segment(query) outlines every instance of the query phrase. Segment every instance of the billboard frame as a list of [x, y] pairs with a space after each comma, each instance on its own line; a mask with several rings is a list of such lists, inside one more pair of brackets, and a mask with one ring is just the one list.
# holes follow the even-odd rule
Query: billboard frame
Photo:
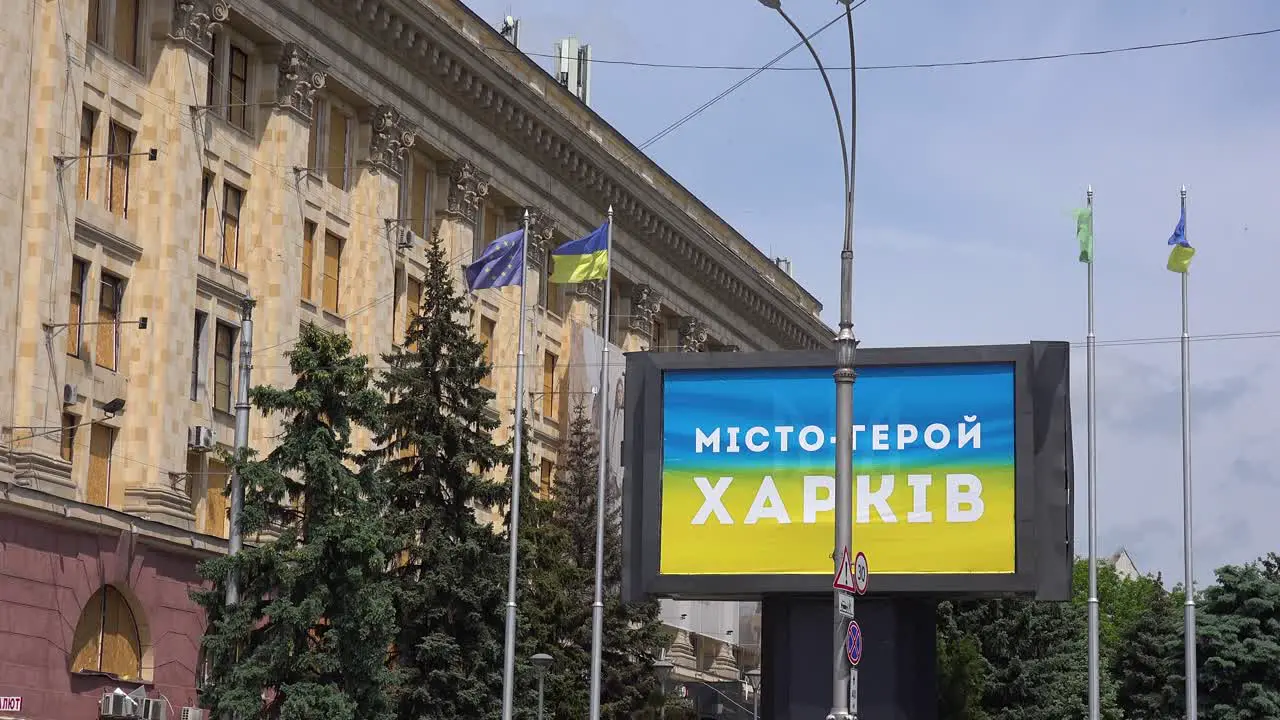
[[[1073, 516], [1074, 474], [1070, 414], [1069, 342], [1034, 342], [1020, 345], [961, 346], [859, 349], [857, 367], [953, 365], [1001, 363], [1014, 365], [1015, 463], [1015, 572], [990, 574], [889, 574], [872, 571], [871, 596], [907, 595], [940, 597], [1031, 596], [1045, 600], [1069, 600], [1074, 557]], [[663, 377], [667, 371], [835, 368], [833, 352], [785, 351], [736, 353], [627, 353], [624, 443], [623, 528], [623, 598], [629, 600], [662, 597], [686, 599], [750, 600], [773, 594], [831, 593], [831, 578], [826, 574], [663, 574], [659, 571], [663, 458]]]

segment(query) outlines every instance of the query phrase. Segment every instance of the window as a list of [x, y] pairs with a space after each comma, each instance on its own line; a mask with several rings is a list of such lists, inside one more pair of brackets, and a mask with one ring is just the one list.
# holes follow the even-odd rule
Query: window
[[107, 506], [109, 498], [111, 467], [111, 459], [115, 438], [115, 429], [96, 423], [91, 426], [90, 447], [90, 458], [86, 488], [85, 501], [91, 505]]
[[[88, 41], [110, 51], [115, 58], [134, 67], [140, 67], [141, 61], [140, 31], [142, 18], [140, 0], [88, 0], [87, 37]], [[106, 33], [109, 29], [111, 33], [109, 38]]]
[[92, 109], [85, 106], [82, 110], [80, 133], [79, 158], [75, 161], [79, 164], [78, 183], [78, 197], [88, 200], [90, 196], [91, 173], [93, 162], [93, 138], [99, 113]]
[[220, 461], [209, 459], [206, 477], [205, 492], [204, 533], [220, 537], [226, 537], [228, 528], [227, 497], [225, 493], [226, 487], [229, 477], [228, 467]]
[[142, 654], [138, 626], [129, 603], [117, 589], [109, 585], [104, 585], [90, 597], [76, 626], [73, 643], [72, 672], [91, 672], [108, 674], [121, 680], [136, 681], [141, 679]]
[[124, 285], [123, 280], [103, 271], [100, 278], [95, 358], [95, 362], [99, 366], [113, 371], [117, 370], [119, 357], [121, 308]]
[[249, 130], [251, 117], [250, 108], [250, 74], [251, 70], [250, 53], [244, 46], [224, 34], [213, 33], [206, 48], [211, 55], [206, 83], [205, 104], [209, 111], [225, 118], [228, 123], [243, 130]]
[[501, 229], [500, 222], [500, 210], [496, 205], [489, 203], [483, 203], [477, 211], [477, 219], [473, 244], [473, 259], [478, 258], [487, 246], [498, 237]]
[[248, 54], [234, 43], [229, 46], [228, 69], [228, 120], [234, 125], [242, 129], [248, 129]]
[[213, 406], [215, 410], [227, 413], [231, 412], [231, 392], [232, 358], [235, 339], [235, 329], [219, 321], [216, 325], [214, 349], [214, 373]]
[[218, 61], [219, 33], [210, 33], [209, 43], [206, 48], [211, 55], [206, 82], [206, 98], [205, 105], [211, 110], [215, 110], [215, 101], [217, 97], [217, 89], [220, 84], [219, 76], [221, 73]]
[[194, 317], [191, 373], [190, 386], [190, 400], [197, 400], [200, 382], [201, 357], [203, 353], [203, 336], [207, 320], [207, 313], [196, 311]]
[[348, 189], [349, 176], [347, 168], [351, 144], [351, 118], [339, 108], [330, 105], [327, 132], [328, 136], [327, 149], [327, 155], [324, 162], [329, 183], [342, 190]]
[[555, 377], [556, 372], [557, 356], [551, 352], [547, 352], [544, 357], [543, 376], [543, 395], [542, 414], [545, 419], [550, 420], [555, 419], [556, 413]]
[[419, 155], [411, 156], [408, 189], [409, 196], [408, 207], [410, 229], [419, 236], [423, 238], [428, 238], [430, 206], [430, 177], [431, 167], [429, 163]]
[[333, 233], [326, 232], [324, 252], [322, 299], [323, 309], [334, 314], [338, 314], [339, 308], [339, 296], [341, 276], [341, 259], [343, 244], [343, 240]]
[[565, 308], [565, 293], [563, 284], [551, 282], [551, 277], [553, 266], [552, 248], [546, 250], [545, 263], [546, 273], [543, 277], [539, 289], [538, 304], [552, 314], [563, 315]]
[[62, 413], [62, 419], [61, 442], [60, 455], [63, 460], [73, 464], [74, 460], [76, 433], [78, 424], [78, 416], [68, 413]]
[[422, 293], [423, 287], [421, 281], [410, 277], [407, 282], [402, 335], [407, 335], [413, 319], [419, 314], [422, 301]]
[[241, 210], [244, 197], [244, 191], [227, 183], [224, 183], [222, 242], [222, 252], [221, 263], [225, 266], [233, 269], [237, 267], [238, 257], [238, 238]]
[[201, 256], [214, 257], [208, 239], [210, 228], [215, 224], [216, 212], [216, 201], [213, 195], [215, 184], [214, 176], [211, 172], [205, 171], [202, 176], [201, 197], [200, 207], [201, 211], [199, 234], [199, 252]]
[[119, 217], [127, 217], [130, 167], [131, 155], [134, 139], [134, 133], [118, 123], [111, 122], [109, 128], [107, 160], [108, 180], [108, 210]]
[[326, 126], [325, 119], [325, 110], [327, 106], [322, 100], [316, 99], [313, 104], [308, 140], [308, 168], [317, 172], [322, 162], [320, 151], [321, 146], [320, 139]]
[[311, 301], [313, 297], [313, 273], [314, 243], [317, 227], [315, 222], [307, 220], [304, 224], [304, 233], [302, 251], [301, 274], [301, 285], [300, 290], [302, 300]]
[[539, 482], [536, 489], [541, 495], [545, 497], [549, 495], [554, 481], [554, 464], [552, 460], [544, 457], [541, 461]]
[[484, 348], [483, 360], [490, 370], [481, 383], [482, 386], [492, 389], [493, 377], [494, 353], [493, 343], [496, 326], [496, 322], [490, 318], [482, 316], [480, 320], [480, 326], [479, 339]]
[[69, 308], [67, 334], [67, 353], [72, 356], [79, 357], [83, 336], [83, 305], [85, 286], [89, 269], [88, 262], [79, 258], [73, 258], [69, 294]]

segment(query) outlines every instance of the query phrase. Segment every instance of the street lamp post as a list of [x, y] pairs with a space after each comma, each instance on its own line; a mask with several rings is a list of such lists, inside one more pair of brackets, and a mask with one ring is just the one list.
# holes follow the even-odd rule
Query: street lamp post
[[665, 719], [665, 712], [667, 697], [667, 682], [675, 665], [663, 657], [653, 663], [653, 668], [660, 684], [662, 699], [662, 704], [660, 707], [660, 718]]
[[544, 708], [544, 686], [545, 676], [548, 670], [554, 661], [550, 655], [543, 653], [539, 653], [531, 656], [531, 661], [534, 666], [537, 679], [538, 698], [537, 711], [537, 716], [538, 720], [543, 720]]
[[[812, 56], [822, 77], [834, 111], [844, 164], [845, 207], [843, 248], [841, 252], [840, 301], [839, 329], [835, 338], [836, 348], [836, 459], [834, 492], [835, 514], [834, 571], [838, 574], [843, 556], [851, 548], [853, 540], [852, 513], [853, 478], [853, 419], [856, 340], [853, 328], [853, 234], [854, 178], [856, 143], [856, 57], [852, 17], [852, 0], [836, 0], [844, 5], [850, 52], [851, 130], [847, 143], [838, 102], [828, 74], [815, 49], [803, 31], [784, 11], [779, 0], [758, 0], [765, 6], [776, 11], [799, 36]], [[839, 589], [833, 592], [833, 695], [829, 720], [857, 719], [857, 707], [851, 707], [851, 682], [856, 682], [845, 659], [846, 620], [839, 611]]]
[[752, 716], [753, 720], [758, 720], [759, 714], [759, 690], [761, 675], [761, 670], [757, 667], [750, 670], [745, 673], [747, 681], [752, 691]]

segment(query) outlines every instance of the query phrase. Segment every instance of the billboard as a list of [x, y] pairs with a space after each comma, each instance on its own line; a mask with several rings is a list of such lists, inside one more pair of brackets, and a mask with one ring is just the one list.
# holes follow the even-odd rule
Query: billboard
[[[873, 592], [953, 594], [1016, 593], [1051, 598], [1069, 593], [1071, 548], [1071, 473], [1067, 343], [1035, 343], [1031, 345], [860, 350], [854, 409], [854, 549], [869, 557]], [[832, 354], [831, 353], [629, 354], [626, 438], [627, 492], [624, 510], [629, 594], [716, 598], [752, 597], [775, 592], [830, 591], [834, 526], [835, 411]]]

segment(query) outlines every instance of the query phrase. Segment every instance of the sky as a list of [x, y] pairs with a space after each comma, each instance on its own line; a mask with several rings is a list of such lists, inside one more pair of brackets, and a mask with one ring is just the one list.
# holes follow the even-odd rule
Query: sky
[[[1183, 579], [1180, 389], [1180, 277], [1165, 270], [1168, 238], [1178, 219], [1180, 185], [1188, 188], [1188, 238], [1198, 249], [1189, 283], [1191, 350], [1192, 459], [1195, 581], [1210, 582], [1215, 568], [1280, 550], [1273, 509], [1280, 501], [1280, 413], [1266, 409], [1280, 394], [1280, 282], [1280, 73], [1280, 34], [1262, 37], [1093, 57], [938, 69], [866, 70], [857, 72], [855, 327], [864, 347], [1069, 341], [1083, 345], [1086, 334], [1086, 273], [1077, 258], [1072, 210], [1083, 205], [1087, 185], [1095, 189], [1098, 533], [1100, 555], [1125, 546], [1142, 572], [1160, 572], [1170, 584]], [[840, 156], [830, 105], [817, 72], [765, 72], [647, 150], [649, 156], [767, 254], [791, 258], [796, 278], [824, 304], [823, 318], [834, 326], [838, 311], [838, 256], [844, 219]], [[859, 66], [939, 62], [1105, 49], [1280, 28], [1280, 4], [1272, 0], [1085, 0], [1069, 3], [1046, 0], [869, 0], [854, 13]], [[509, 13], [521, 20], [521, 49], [551, 54], [556, 38], [571, 36], [591, 45], [594, 59], [759, 67], [797, 40], [778, 15], [751, 0], [467, 0], [475, 12], [497, 24]], [[637, 145], [748, 74], [744, 71], [641, 68], [595, 63], [591, 106]], [[1086, 553], [1086, 353], [1072, 352], [1072, 391], [1077, 477], [1077, 552]], [[835, 0], [786, 0], [785, 8], [806, 32], [819, 28], [842, 10]], [[840, 22], [814, 40], [826, 65], [848, 67], [848, 39]], [[849, 118], [849, 73], [836, 72], [832, 77]], [[779, 65], [811, 66], [802, 47]], [[1243, 340], [1212, 336], [1264, 332]]]

